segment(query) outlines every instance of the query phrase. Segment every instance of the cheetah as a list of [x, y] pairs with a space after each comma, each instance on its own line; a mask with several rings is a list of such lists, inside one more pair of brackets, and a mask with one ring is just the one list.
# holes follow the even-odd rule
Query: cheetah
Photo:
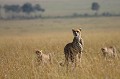
[[72, 29], [73, 35], [74, 37], [72, 42], [67, 44], [64, 48], [65, 61], [64, 65], [65, 63], [68, 69], [69, 62], [72, 62], [72, 65], [73, 63], [75, 68], [77, 65], [78, 60], [80, 62], [81, 62], [81, 58], [83, 49], [83, 44], [84, 46], [83, 41], [83, 40], [81, 36], [81, 30], [83, 29], [79, 28], [81, 29]]
[[111, 47], [107, 47], [101, 48], [101, 52], [102, 51], [104, 57], [106, 58], [107, 57], [116, 57], [117, 56], [116, 52], [116, 48], [113, 46], [109, 46]]
[[51, 58], [51, 53], [47, 54], [49, 55], [43, 53], [42, 50], [36, 50], [35, 52], [37, 56], [37, 62], [41, 64], [51, 64], [52, 63]]

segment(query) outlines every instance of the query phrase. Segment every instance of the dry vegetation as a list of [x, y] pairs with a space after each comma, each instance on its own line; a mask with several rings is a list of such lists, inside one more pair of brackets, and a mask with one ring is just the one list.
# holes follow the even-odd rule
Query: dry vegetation
[[[114, 45], [117, 49], [117, 53], [118, 55], [119, 57], [120, 52], [120, 19], [119, 17], [117, 18], [114, 17], [110, 18], [93, 18], [69, 19], [43, 20], [15, 21], [0, 21], [0, 73], [0, 79], [120, 79], [120, 58], [118, 57], [118, 59], [114, 59], [104, 60], [100, 51], [100, 48], [104, 46]], [[71, 28], [77, 28], [82, 26], [83, 30], [83, 37], [85, 44], [81, 66], [82, 67], [78, 67], [73, 71], [69, 70], [68, 74], [67, 72], [66, 74], [66, 68], [64, 67], [60, 67], [58, 63], [60, 61], [64, 61], [64, 57], [63, 50], [64, 46], [69, 42], [71, 42], [73, 37], [72, 35]], [[45, 53], [49, 52], [52, 53], [53, 57], [53, 64], [49, 66], [38, 66], [36, 62], [35, 49], [42, 49]]]

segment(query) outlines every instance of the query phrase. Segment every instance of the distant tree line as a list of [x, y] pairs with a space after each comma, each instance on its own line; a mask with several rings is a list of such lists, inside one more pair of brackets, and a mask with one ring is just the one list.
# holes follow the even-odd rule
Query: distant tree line
[[100, 10], [100, 4], [98, 2], [95, 2], [91, 3], [90, 9], [94, 12], [93, 14], [85, 13], [84, 14], [74, 13], [70, 15], [65, 15], [61, 16], [57, 15], [59, 16], [42, 16], [42, 13], [46, 10], [39, 5], [41, 4], [34, 4], [34, 5], [30, 3], [25, 3], [22, 5], [15, 4], [11, 5], [8, 5], [8, 4], [1, 6], [0, 4], [0, 19], [30, 19], [43, 18], [47, 19], [52, 18], [70, 18], [85, 17], [95, 17], [108, 16], [106, 17], [113, 16], [120, 16], [120, 14], [111, 14], [111, 13], [106, 11], [106, 12], [101, 13], [101, 14], [97, 12]]
[[10, 5], [6, 4], [2, 6], [0, 4], [0, 18], [32, 18], [41, 17], [41, 12], [44, 12], [46, 10], [43, 8], [38, 4], [33, 5], [30, 3], [25, 3], [22, 5], [14, 4]]

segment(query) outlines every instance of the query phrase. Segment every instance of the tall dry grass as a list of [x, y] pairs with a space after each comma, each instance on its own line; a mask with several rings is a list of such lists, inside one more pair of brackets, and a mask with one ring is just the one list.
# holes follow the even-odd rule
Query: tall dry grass
[[[119, 73], [120, 75], [120, 58], [116, 59], [111, 59], [111, 61], [105, 61], [102, 56], [102, 52], [101, 54], [100, 49], [103, 46], [107, 46], [112, 45], [116, 46], [118, 55], [119, 55], [120, 47], [119, 49], [120, 43], [119, 31], [118, 33], [90, 33], [92, 34], [85, 32], [83, 37], [85, 42], [85, 45], [82, 60], [81, 67], [78, 67], [73, 71], [70, 70], [69, 73], [66, 73], [66, 68], [64, 67], [60, 67], [58, 62], [60, 61], [64, 61], [64, 56], [63, 51], [65, 44], [72, 41], [72, 33], [68, 35], [63, 33], [59, 34], [59, 36], [56, 34], [51, 34], [47, 35], [47, 34], [39, 36], [31, 36], [23, 37], [25, 36], [19, 37], [16, 36], [12, 37], [5, 37], [0, 39], [0, 61], [1, 59], [0, 66], [0, 78], [3, 79], [81, 79], [79, 78], [86, 79], [118, 79], [120, 78]], [[53, 64], [49, 66], [38, 66], [36, 62], [35, 48], [36, 49], [41, 49], [46, 53], [52, 53], [53, 60]]]
[[[28, 21], [4, 21], [0, 21], [1, 26], [0, 27], [0, 57], [0, 79], [120, 79], [120, 57], [119, 59], [120, 51], [120, 27], [119, 29], [120, 22], [117, 20], [120, 18], [106, 18], [108, 19], [102, 18], [97, 19], [93, 18], [85, 18], [87, 19], [63, 20], [55, 20], [49, 21], [51, 20], [46, 20], [39, 22], [39, 20], [35, 21], [32, 20]], [[83, 29], [82, 34], [85, 44], [82, 58], [81, 67], [77, 67], [74, 71], [70, 70], [68, 71], [70, 72], [66, 73], [66, 67], [60, 67], [59, 64], [60, 61], [64, 61], [64, 53], [63, 51], [64, 47], [67, 43], [72, 41], [73, 37], [71, 30], [75, 25], [74, 29], [79, 27], [80, 26], [75, 26], [76, 24], [79, 25], [80, 23]], [[52, 65], [44, 66], [39, 66], [37, 62], [36, 61], [35, 49], [43, 50], [44, 53], [52, 53], [53, 63]], [[114, 45], [117, 49], [118, 59], [114, 59], [104, 60], [104, 59], [100, 50], [101, 47], [106, 46], [111, 46], [109, 45]], [[27, 27], [30, 26], [29, 28]], [[62, 27], [65, 26], [67, 27]]]

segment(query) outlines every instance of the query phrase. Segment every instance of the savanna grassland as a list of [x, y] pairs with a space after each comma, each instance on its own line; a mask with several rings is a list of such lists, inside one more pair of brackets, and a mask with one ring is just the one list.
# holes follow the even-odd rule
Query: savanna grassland
[[[54, 19], [24, 20], [11, 20], [13, 21], [6, 20], [8, 21], [1, 20], [0, 23], [0, 79], [120, 79], [120, 57], [119, 59], [120, 51], [120, 17], [100, 17], [98, 18], [86, 18], [66, 19]], [[67, 43], [72, 41], [73, 37], [71, 29], [73, 28], [82, 28], [82, 36], [84, 40], [85, 45], [84, 46], [84, 50], [82, 58], [81, 66], [76, 68], [74, 71], [69, 70], [68, 74], [67, 72], [66, 74], [66, 67], [62, 67], [58, 65], [60, 61], [64, 62], [64, 55], [63, 51], [64, 47]], [[36, 49], [43, 50], [44, 53], [52, 53], [53, 64], [48, 66], [41, 66], [37, 65], [35, 51]], [[100, 50], [102, 46], [111, 46], [111, 44], [115, 46], [117, 50], [118, 58], [114, 59], [104, 60], [104, 59]]]

